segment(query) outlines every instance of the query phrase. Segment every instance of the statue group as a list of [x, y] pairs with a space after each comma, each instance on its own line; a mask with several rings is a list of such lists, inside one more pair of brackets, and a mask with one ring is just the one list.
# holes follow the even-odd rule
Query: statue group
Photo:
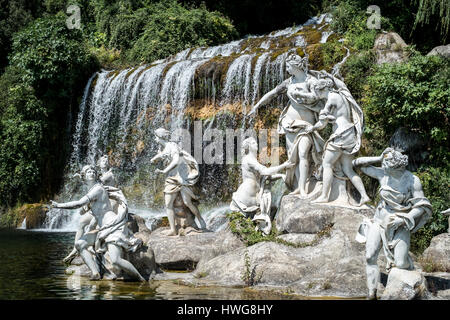
[[[294, 53], [286, 60], [286, 70], [290, 77], [264, 95], [249, 113], [252, 114], [281, 94], [286, 94], [289, 102], [281, 114], [278, 123], [278, 131], [286, 137], [287, 161], [278, 166], [266, 167], [257, 161], [258, 142], [252, 137], [243, 140], [241, 147], [242, 159], [241, 164], [242, 182], [232, 197], [230, 209], [254, 220], [256, 229], [267, 235], [272, 229], [271, 205], [272, 201], [271, 184], [281, 178], [289, 190], [289, 194], [319, 206], [331, 206], [351, 208], [366, 208], [370, 199], [356, 168], [368, 176], [378, 180], [380, 200], [375, 209], [373, 219], [365, 219], [356, 232], [356, 241], [366, 244], [366, 272], [369, 298], [375, 298], [380, 275], [377, 263], [378, 255], [382, 247], [387, 260], [387, 269], [394, 267], [411, 270], [415, 267], [409, 253], [411, 234], [423, 226], [431, 218], [431, 204], [424, 196], [419, 179], [406, 169], [409, 158], [400, 151], [389, 147], [379, 156], [355, 158], [361, 147], [364, 123], [364, 114], [343, 81], [327, 72], [308, 70], [308, 56], [301, 57]], [[82, 219], [75, 237], [75, 247], [65, 260], [70, 261], [78, 253], [92, 272], [92, 279], [101, 279], [100, 266], [106, 255], [113, 266], [107, 273], [115, 280], [121, 271], [138, 280], [144, 280], [134, 266], [124, 258], [124, 252], [136, 250], [143, 242], [134, 237], [127, 228], [128, 208], [125, 196], [117, 186], [113, 173], [108, 167], [108, 158], [104, 156], [96, 163], [100, 169], [90, 165], [84, 166], [81, 175], [90, 190], [80, 200], [66, 203], [51, 202], [53, 207], [70, 209], [81, 208]], [[170, 132], [162, 127], [154, 131], [156, 141], [160, 147], [158, 153], [151, 159], [151, 163], [161, 160], [166, 161], [166, 167], [155, 171], [166, 175], [164, 190], [164, 203], [170, 227], [166, 235], [175, 236], [179, 234], [180, 222], [180, 207], [184, 207], [184, 217], [198, 232], [207, 232], [207, 227], [195, 202], [198, 198], [193, 187], [199, 180], [199, 166], [195, 159], [170, 139]], [[323, 131], [328, 125], [332, 126], [329, 136], [325, 141]], [[200, 228], [196, 224], [194, 218], [199, 222]], [[357, 191], [352, 193], [351, 186]]]

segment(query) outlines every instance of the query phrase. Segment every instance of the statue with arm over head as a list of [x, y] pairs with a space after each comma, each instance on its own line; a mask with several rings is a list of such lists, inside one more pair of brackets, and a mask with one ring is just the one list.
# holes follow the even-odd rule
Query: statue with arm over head
[[[411, 270], [415, 268], [409, 253], [411, 233], [415, 232], [420, 228], [430, 219], [432, 211], [431, 203], [424, 195], [419, 178], [406, 169], [409, 158], [392, 148], [388, 148], [378, 157], [362, 157], [353, 161], [354, 165], [360, 167], [364, 173], [378, 180], [380, 184], [379, 194], [381, 199], [377, 206], [373, 220], [365, 220], [360, 226], [357, 238], [358, 242], [366, 242], [366, 270], [369, 299], [376, 299], [376, 293], [380, 275], [376, 259], [382, 247], [386, 258], [388, 271], [393, 267]], [[381, 167], [373, 167], [374, 163], [381, 163]]]

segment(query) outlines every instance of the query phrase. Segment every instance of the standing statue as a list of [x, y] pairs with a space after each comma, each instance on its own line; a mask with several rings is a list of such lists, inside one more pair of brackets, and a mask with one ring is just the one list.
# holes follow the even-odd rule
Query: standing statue
[[[318, 119], [318, 112], [323, 108], [323, 102], [316, 96], [312, 90], [313, 85], [318, 79], [312, 73], [308, 71], [308, 55], [303, 58], [293, 53], [286, 61], [286, 70], [291, 76], [272, 90], [265, 94], [253, 108], [249, 114], [254, 114], [259, 107], [268, 103], [281, 94], [286, 93], [290, 103], [285, 107], [280, 116], [278, 123], [278, 133], [286, 135], [286, 143], [288, 158], [290, 162], [297, 165], [287, 169], [285, 183], [289, 189], [294, 190], [291, 194], [298, 194], [303, 198], [307, 197], [308, 192], [307, 187], [307, 181], [311, 175], [311, 156], [314, 161], [316, 169], [320, 167], [321, 161], [321, 157], [324, 141], [318, 132], [305, 133], [305, 129], [315, 124]], [[296, 91], [305, 94], [301, 97], [295, 95]]]
[[[408, 162], [408, 157], [391, 148], [387, 148], [380, 157], [362, 157], [354, 160], [354, 166], [361, 166], [361, 171], [369, 176], [378, 180], [380, 184], [379, 194], [380, 200], [372, 220], [365, 220], [360, 226], [357, 237], [358, 241], [362, 243], [366, 242], [366, 267], [368, 291], [368, 299], [375, 299], [380, 275], [376, 259], [382, 246], [387, 260], [387, 272], [393, 267], [410, 270], [414, 269], [414, 264], [408, 253], [410, 245], [410, 236], [425, 224], [431, 216], [432, 211], [431, 203], [425, 198], [419, 178], [406, 169]], [[381, 162], [381, 167], [375, 167], [371, 165]]]
[[[313, 85], [313, 89], [318, 97], [326, 102], [325, 106], [320, 112], [319, 117], [319, 121], [312, 126], [306, 128], [303, 134], [309, 134], [318, 130], [324, 129], [328, 123], [332, 123], [332, 134], [326, 142], [324, 146], [324, 151], [322, 164], [323, 170], [323, 183], [321, 196], [311, 203], [326, 203], [330, 201], [330, 192], [335, 179], [343, 179], [342, 173], [349, 179], [361, 195], [359, 206], [370, 201], [361, 179], [353, 169], [352, 162], [354, 155], [359, 151], [361, 144], [361, 139], [363, 128], [363, 114], [361, 109], [356, 102], [343, 82], [330, 75], [328, 79], [321, 79]], [[304, 95], [302, 92], [296, 92], [300, 97]], [[323, 71], [324, 76], [328, 75]]]
[[266, 181], [275, 180], [284, 176], [276, 173], [284, 169], [296, 166], [287, 161], [281, 165], [268, 168], [258, 162], [257, 156], [258, 145], [255, 138], [251, 137], [244, 140], [242, 144], [241, 151], [243, 155], [241, 167], [243, 181], [238, 188], [233, 194], [230, 209], [235, 211], [239, 211], [247, 217], [251, 216], [258, 224], [257, 228], [264, 232], [265, 234], [269, 234], [271, 229], [270, 211], [271, 207], [271, 197], [270, 188], [266, 185]]
[[[79, 221], [77, 230], [75, 236], [75, 243], [80, 239], [82, 235], [86, 232], [92, 231], [95, 226], [95, 220], [89, 208], [84, 206], [80, 209], [79, 214], [83, 216]], [[97, 166], [100, 168], [101, 174], [99, 178], [103, 185], [106, 186], [117, 187], [117, 183], [111, 168], [109, 166], [109, 160], [107, 155], [103, 155], [97, 162]], [[66, 263], [70, 263], [78, 254], [78, 250], [74, 247], [71, 252], [62, 260]], [[113, 208], [116, 203], [113, 199], [109, 199], [112, 200]], [[80, 173], [73, 176], [77, 176], [81, 177]]]
[[[103, 186], [99, 179], [98, 173], [93, 166], [88, 165], [83, 168], [82, 172], [83, 178], [89, 188], [87, 194], [78, 200], [65, 203], [51, 202], [52, 208], [71, 209], [80, 208], [84, 206], [89, 207], [96, 225], [95, 229], [84, 234], [77, 240], [75, 246], [85, 263], [91, 271], [91, 280], [97, 280], [101, 279], [101, 267], [104, 253], [108, 254], [113, 269], [120, 271], [124, 271], [131, 276], [141, 281], [146, 281], [130, 262], [122, 258], [124, 251], [135, 252], [142, 243], [141, 240], [133, 237], [127, 227], [128, 207], [126, 200], [121, 191], [116, 188]], [[111, 198], [118, 202], [118, 208], [117, 213], [114, 212], [109, 198]], [[115, 279], [118, 272], [109, 270]], [[95, 225], [91, 221], [90, 225]], [[93, 249], [95, 254], [90, 251]]]
[[206, 230], [206, 224], [204, 220], [201, 216], [197, 206], [193, 204], [192, 199], [197, 200], [198, 198], [195, 194], [192, 188], [199, 179], [199, 169], [197, 161], [193, 157], [183, 150], [174, 142], [169, 141], [170, 131], [159, 127], [155, 132], [156, 140], [162, 148], [150, 161], [152, 163], [161, 158], [170, 162], [164, 170], [156, 169], [156, 173], [163, 173], [168, 175], [165, 182], [165, 186], [164, 190], [166, 210], [170, 226], [170, 232], [168, 235], [172, 236], [177, 235], [177, 227], [175, 223], [175, 218], [174, 203], [180, 193], [183, 202], [197, 218], [201, 226], [201, 230]]

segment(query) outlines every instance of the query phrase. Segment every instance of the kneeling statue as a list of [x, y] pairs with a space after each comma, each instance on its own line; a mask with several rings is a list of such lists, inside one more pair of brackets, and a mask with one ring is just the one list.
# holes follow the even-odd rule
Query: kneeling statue
[[[409, 253], [411, 233], [415, 232], [425, 224], [431, 216], [432, 211], [431, 203], [424, 195], [419, 178], [406, 169], [409, 157], [392, 148], [388, 148], [378, 157], [362, 157], [353, 161], [354, 166], [360, 166], [362, 172], [379, 181], [380, 185], [379, 193], [380, 197], [373, 219], [364, 221], [360, 226], [356, 240], [362, 243], [366, 242], [366, 268], [368, 291], [368, 299], [376, 299], [376, 295], [380, 274], [377, 262], [379, 251], [383, 248], [387, 261], [386, 268], [388, 272], [394, 267], [413, 271], [414, 265]], [[381, 167], [375, 167], [371, 165], [381, 162]]]

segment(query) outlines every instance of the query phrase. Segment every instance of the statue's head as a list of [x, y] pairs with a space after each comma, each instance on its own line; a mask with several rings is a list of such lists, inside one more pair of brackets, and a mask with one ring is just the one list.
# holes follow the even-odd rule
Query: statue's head
[[170, 132], [167, 130], [163, 128], [159, 128], [155, 130], [155, 134], [157, 142], [162, 141], [160, 140], [168, 141], [170, 137]]
[[258, 149], [258, 145], [256, 140], [254, 137], [250, 137], [243, 140], [241, 148], [242, 155], [245, 155], [251, 152], [252, 153], [256, 154]]
[[101, 168], [108, 168], [109, 166], [109, 160], [108, 155], [103, 155], [103, 156], [99, 158], [97, 162], [97, 166]]
[[333, 87], [334, 85], [332, 80], [330, 79], [320, 79], [315, 83], [313, 85], [313, 90], [321, 97], [325, 96]]
[[382, 167], [388, 169], [398, 169], [403, 168], [404, 170], [408, 164], [408, 157], [407, 155], [403, 155], [401, 152], [396, 150], [392, 148], [388, 148], [384, 151], [384, 155], [382, 161]]
[[306, 73], [308, 70], [308, 60], [309, 56], [306, 54], [303, 58], [301, 57], [297, 54], [290, 54], [286, 60], [286, 69], [288, 73], [292, 75], [297, 71], [301, 71]]
[[98, 179], [98, 172], [95, 167], [95, 166], [90, 165], [86, 165], [82, 168], [81, 173], [81, 175], [84, 180], [87, 181], [97, 181]]

